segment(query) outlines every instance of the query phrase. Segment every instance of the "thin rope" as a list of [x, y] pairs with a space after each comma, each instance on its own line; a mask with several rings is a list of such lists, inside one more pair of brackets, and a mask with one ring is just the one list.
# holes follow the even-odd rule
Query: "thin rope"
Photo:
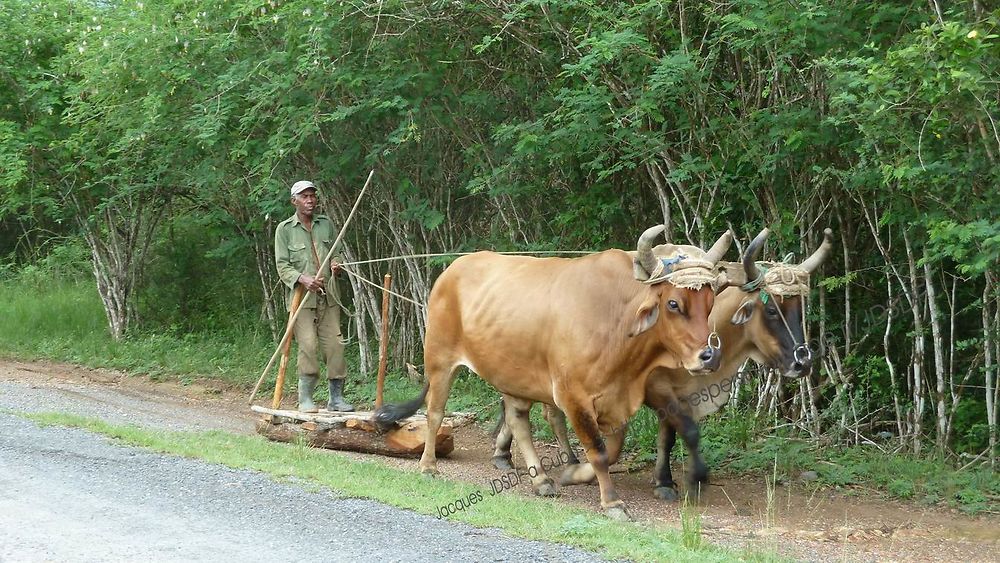
[[[776, 308], [783, 323], [789, 335], [792, 339], [796, 347], [803, 343], [798, 342], [785, 317], [782, 310], [781, 306], [777, 303], [775, 308]], [[780, 296], [783, 302], [785, 296]], [[804, 316], [804, 307], [803, 309], [803, 318]]]
[[[769, 283], [766, 279], [771, 270], [762, 263], [757, 262], [758, 276], [755, 280], [751, 280], [741, 286], [741, 290], [749, 293], [759, 290], [758, 296], [765, 304], [769, 297], [781, 297], [782, 303], [787, 294], [793, 294], [802, 296], [802, 308], [803, 342], [798, 341], [784, 315], [780, 305], [776, 305], [779, 316], [795, 347], [807, 346], [808, 340], [808, 323], [806, 319], [806, 312], [808, 292], [808, 286], [796, 277], [796, 284], [791, 285], [784, 283], [784, 275], [781, 284], [774, 282]], [[780, 262], [774, 267], [775, 273], [784, 273], [793, 271], [787, 266]], [[784, 261], [790, 260], [792, 255], [785, 255]], [[772, 289], [772, 285], [777, 286]], [[777, 293], [773, 289], [778, 289]]]
[[[340, 263], [341, 266], [348, 265], [347, 266], [375, 263], [412, 258], [426, 258], [452, 256], [461, 256], [473, 254], [482, 251], [469, 251], [467, 252], [452, 252], [404, 255], [368, 260]], [[496, 254], [507, 255], [523, 255], [538, 254], [542, 255], [557, 254], [593, 254], [598, 251], [582, 251], [554, 250], [552, 251], [504, 251], [500, 252], [492, 251]]]
[[[340, 264], [343, 271], [365, 283], [377, 288], [384, 290], [383, 286], [371, 281], [347, 268], [343, 268], [344, 264]], [[388, 290], [387, 292], [391, 295], [395, 296], [403, 300], [414, 304], [422, 308], [426, 308], [426, 305], [420, 303], [412, 299], [395, 292]]]

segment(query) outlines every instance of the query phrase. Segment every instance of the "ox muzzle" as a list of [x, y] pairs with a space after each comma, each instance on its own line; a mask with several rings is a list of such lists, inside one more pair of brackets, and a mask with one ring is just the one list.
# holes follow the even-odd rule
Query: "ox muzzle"
[[807, 344], [803, 343], [798, 345], [793, 349], [792, 356], [792, 361], [788, 369], [784, 371], [783, 375], [788, 378], [796, 379], [807, 376], [811, 373], [812, 367], [812, 350]]
[[698, 356], [698, 358], [701, 363], [700, 368], [688, 371], [693, 375], [703, 375], [717, 371], [721, 364], [722, 353], [721, 348], [721, 339], [717, 333], [713, 332], [709, 335], [706, 347], [702, 349]]

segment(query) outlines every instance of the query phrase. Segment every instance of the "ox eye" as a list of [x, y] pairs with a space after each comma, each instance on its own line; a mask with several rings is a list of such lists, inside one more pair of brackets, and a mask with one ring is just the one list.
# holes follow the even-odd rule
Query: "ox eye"
[[767, 309], [766, 307], [766, 313], [770, 316], [777, 316], [778, 312], [776, 308], [772, 307], [768, 307]]
[[669, 300], [667, 304], [669, 309], [676, 311], [679, 310], [679, 304], [674, 300]]

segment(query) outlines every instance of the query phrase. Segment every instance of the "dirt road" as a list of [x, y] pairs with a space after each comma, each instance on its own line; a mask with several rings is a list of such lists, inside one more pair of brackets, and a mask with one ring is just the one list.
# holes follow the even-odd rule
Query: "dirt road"
[[[1000, 519], [995, 516], [969, 517], [952, 509], [881, 500], [875, 492], [856, 489], [847, 494], [794, 484], [777, 487], [769, 504], [763, 479], [717, 474], [699, 504], [704, 535], [710, 542], [736, 547], [749, 545], [809, 561], [1000, 561]], [[210, 381], [184, 386], [172, 383], [154, 383], [139, 377], [126, 377], [116, 372], [47, 363], [6, 362], [0, 362], [0, 408], [24, 411], [59, 411], [91, 416], [117, 423], [133, 423], [177, 429], [216, 428], [239, 433], [253, 433], [254, 418], [245, 406], [245, 395]], [[456, 433], [456, 451], [438, 466], [445, 475], [470, 481], [486, 488], [498, 472], [488, 463], [492, 452], [484, 431], [469, 426]], [[617, 473], [614, 478], [634, 518], [679, 528], [678, 506], [656, 500], [651, 495], [649, 468], [633, 473]], [[564, 487], [561, 501], [598, 510], [596, 487]], [[417, 461], [352, 454], [338, 454], [375, 460], [414, 472]], [[532, 494], [526, 484], [514, 489], [523, 494]], [[0, 561], [3, 557], [4, 537], [0, 531]], [[295, 537], [295, 526], [281, 531]], [[551, 447], [541, 447], [539, 452], [556, 453]], [[431, 518], [434, 526], [451, 525]], [[14, 473], [0, 469], [6, 476]], [[422, 518], [407, 512], [410, 518]], [[556, 558], [568, 557], [560, 552]]]

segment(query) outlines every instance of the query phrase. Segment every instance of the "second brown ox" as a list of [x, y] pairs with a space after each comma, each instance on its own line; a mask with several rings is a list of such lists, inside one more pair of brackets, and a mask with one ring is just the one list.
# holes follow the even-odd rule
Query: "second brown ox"
[[[524, 420], [520, 413], [536, 401], [556, 406], [566, 414], [594, 469], [601, 491], [601, 506], [609, 516], [624, 519], [628, 516], [608, 474], [608, 460], [620, 451], [625, 423], [643, 403], [646, 378], [655, 368], [683, 368], [698, 374], [718, 368], [720, 350], [710, 345], [708, 319], [720, 281], [715, 279], [714, 266], [732, 243], [731, 233], [724, 234], [708, 252], [689, 246], [661, 245], [671, 259], [652, 251], [653, 241], [664, 229], [662, 225], [648, 230], [640, 237], [635, 255], [614, 249], [574, 259], [504, 256], [484, 251], [457, 259], [436, 281], [428, 302], [428, 323], [425, 342], [425, 368], [428, 382], [420, 396], [407, 403], [383, 406], [375, 415], [376, 422], [386, 426], [412, 414], [427, 400], [426, 445], [419, 464], [423, 473], [436, 474], [435, 439], [457, 367], [466, 366], [507, 396], [508, 420]], [[528, 466], [537, 469], [531, 484], [540, 495], [555, 494], [553, 483], [543, 470], [531, 441], [527, 422], [511, 426]]]

